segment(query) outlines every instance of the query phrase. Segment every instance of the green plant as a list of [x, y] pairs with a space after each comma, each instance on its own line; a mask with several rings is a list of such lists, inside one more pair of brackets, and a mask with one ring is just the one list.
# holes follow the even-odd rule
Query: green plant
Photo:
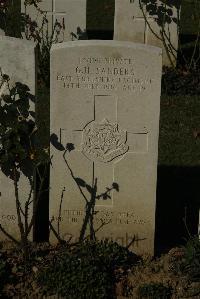
[[[34, 96], [29, 91], [29, 87], [19, 82], [15, 83], [14, 87], [10, 87], [9, 82], [9, 75], [3, 74], [0, 69], [0, 168], [3, 173], [13, 181], [15, 193], [14, 203], [16, 207], [16, 211], [20, 236], [20, 240], [18, 240], [6, 232], [6, 228], [0, 223], [0, 230], [9, 238], [23, 249], [25, 257], [27, 257], [28, 241], [28, 237], [32, 229], [39, 199], [41, 195], [44, 178], [41, 178], [41, 183], [37, 195], [34, 194], [34, 203], [33, 214], [31, 217], [29, 210], [33, 202], [33, 197], [34, 181], [33, 174], [36, 173], [40, 176], [39, 167], [42, 163], [47, 167], [49, 161], [49, 157], [47, 152], [37, 144], [37, 128], [35, 122], [35, 113], [31, 109], [31, 102], [35, 100]], [[20, 177], [23, 175], [27, 177], [30, 185], [30, 191], [28, 197], [23, 206], [20, 200], [19, 187]]]
[[96, 298], [101, 299], [110, 298], [116, 298], [115, 287], [116, 282], [119, 281], [121, 273], [127, 271], [137, 260], [134, 254], [133, 254], [126, 249], [113, 242], [109, 242], [107, 241], [95, 242], [91, 242], [87, 241], [80, 244], [70, 251], [64, 250], [60, 256], [55, 256], [51, 264], [43, 271], [38, 276], [38, 282], [44, 289], [47, 294], [58, 294], [64, 298], [71, 299], [84, 298], [91, 299]]
[[165, 286], [161, 283], [155, 283], [151, 282], [153, 283], [147, 283], [140, 286], [139, 286], [138, 290], [138, 294], [139, 298], [144, 299], [142, 298], [155, 299], [170, 299], [172, 295], [172, 288], [169, 286]]

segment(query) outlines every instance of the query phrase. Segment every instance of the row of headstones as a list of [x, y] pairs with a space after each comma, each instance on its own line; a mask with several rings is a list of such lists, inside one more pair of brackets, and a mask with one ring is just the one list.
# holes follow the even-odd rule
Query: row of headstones
[[[139, 0], [115, 0], [115, 9], [114, 32], [114, 40], [129, 41], [147, 44], [164, 48], [163, 49], [163, 65], [170, 65], [169, 59], [162, 41], [155, 36], [160, 36], [160, 27], [155, 20], [155, 15], [151, 15], [145, 11], [140, 10]], [[38, 7], [45, 13], [48, 23], [49, 34], [51, 34], [56, 20], [61, 24], [65, 24], [65, 29], [60, 36], [59, 41], [67, 41], [75, 39], [86, 39], [86, 22], [87, 0], [44, 0], [38, 3]], [[24, 0], [21, 0], [21, 12], [30, 16], [32, 20], [36, 20], [37, 24], [41, 29], [43, 17], [33, 5], [24, 6]], [[178, 31], [176, 22], [172, 21], [166, 25], [166, 32], [174, 49], [178, 49]], [[171, 20], [177, 18], [177, 10], [174, 6], [171, 10]], [[169, 54], [174, 63], [176, 59], [176, 51], [174, 54], [170, 53]], [[143, 14], [145, 14], [147, 19], [145, 21]], [[166, 43], [169, 43], [168, 39]]]

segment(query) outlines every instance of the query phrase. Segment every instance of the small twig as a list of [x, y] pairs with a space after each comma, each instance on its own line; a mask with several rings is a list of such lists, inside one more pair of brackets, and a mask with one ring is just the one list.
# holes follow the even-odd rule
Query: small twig
[[62, 209], [62, 204], [64, 196], [65, 188], [65, 186], [62, 191], [60, 203], [59, 207], [58, 220], [58, 235], [60, 235], [60, 221]]
[[95, 230], [95, 235], [103, 226], [104, 228], [104, 226], [109, 224], [111, 220], [110, 220], [106, 222], [102, 220], [101, 222], [102, 222], [100, 226]]
[[24, 228], [21, 217], [20, 203], [19, 199], [18, 188], [17, 179], [16, 168], [15, 166], [13, 171], [14, 177], [14, 181], [15, 195], [15, 199], [17, 214], [18, 220], [18, 224], [20, 231], [22, 241], [24, 238]]
[[24, 215], [25, 219], [25, 234], [27, 238], [28, 235], [27, 233], [28, 229], [28, 213], [30, 202], [32, 202], [31, 197], [33, 189], [33, 182], [31, 182], [31, 187], [28, 198], [25, 204], [25, 217]]
[[62, 244], [66, 244], [67, 242], [65, 240], [61, 239], [59, 235], [54, 228], [50, 220], [49, 223], [50, 228], [56, 237], [58, 241]]
[[184, 211], [185, 209], [184, 213], [183, 222], [186, 230], [189, 237], [190, 238], [191, 238], [191, 234], [188, 228], [187, 223], [187, 207], [185, 207]]
[[95, 205], [96, 194], [97, 186], [97, 178], [95, 178], [92, 189], [91, 195], [91, 199], [86, 205], [86, 212], [85, 219], [84, 219], [80, 234], [79, 239], [80, 243], [84, 238], [85, 233], [86, 231], [87, 225], [90, 221], [90, 230], [92, 229], [93, 223], [93, 217], [94, 211], [93, 209]]
[[[45, 173], [44, 171], [43, 177], [41, 177], [39, 189], [37, 196], [37, 197], [34, 198], [33, 203], [34, 201], [33, 214], [27, 230], [27, 237], [30, 232], [34, 222], [36, 213], [39, 200], [41, 196], [42, 191], [42, 187], [44, 182], [47, 170], [48, 165], [47, 167], [45, 164]], [[36, 170], [37, 172], [37, 167]]]
[[162, 41], [166, 52], [167, 56], [172, 67], [175, 68], [175, 66], [170, 55], [168, 46], [167, 45], [164, 37], [163, 30], [160, 30], [160, 33], [162, 37]]
[[134, 242], [143, 241], [147, 239], [145, 238], [138, 238], [138, 235], [136, 239], [136, 235], [135, 234], [131, 241], [126, 247], [128, 249], [131, 247]]

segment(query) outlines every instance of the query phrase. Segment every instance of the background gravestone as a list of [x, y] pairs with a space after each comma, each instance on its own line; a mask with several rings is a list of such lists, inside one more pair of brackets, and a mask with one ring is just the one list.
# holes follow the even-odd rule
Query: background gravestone
[[[34, 95], [36, 94], [36, 71], [35, 50], [35, 46], [32, 42], [9, 37], [0, 36], [0, 67], [3, 73], [10, 75], [10, 86], [12, 86], [15, 82], [19, 82], [27, 85], [30, 89], [30, 93]], [[20, 237], [19, 236], [16, 211], [14, 185], [12, 180], [0, 171], [0, 223], [5, 229], [9, 233], [16, 238]], [[20, 201], [23, 207], [26, 200], [30, 191], [30, 185], [27, 178], [21, 174], [18, 186], [19, 190]], [[6, 241], [7, 239], [0, 229], [0, 241]], [[7, 87], [3, 86], [0, 91], [1, 94], [6, 92]], [[31, 108], [34, 110], [34, 107]], [[30, 211], [31, 214], [31, 208]]]
[[[148, 252], [152, 254], [154, 246], [154, 233], [156, 190], [157, 156], [159, 125], [159, 115], [162, 54], [159, 48], [126, 42], [108, 41], [80, 41], [54, 45], [51, 52], [51, 119], [50, 124], [52, 136], [52, 141], [51, 155], [53, 155], [50, 179], [50, 218], [55, 229], [63, 239], [76, 241], [87, 222], [90, 222], [86, 235], [96, 233], [97, 238], [106, 238], [111, 239], [125, 246], [135, 238], [135, 242], [131, 248], [140, 253]], [[63, 147], [68, 143], [74, 144], [75, 150], [70, 151], [72, 146], [68, 144], [69, 152], [63, 157]], [[91, 195], [96, 206], [91, 208]], [[51, 240], [55, 241], [54, 236], [51, 232]], [[95, 194], [95, 184], [97, 189]]]
[[[154, 35], [145, 21], [142, 11], [139, 5], [139, 0], [115, 0], [115, 9], [114, 32], [114, 40], [130, 41], [142, 43], [160, 47], [164, 48], [163, 49], [163, 65], [171, 65], [162, 42]], [[170, 36], [171, 43], [175, 49], [178, 49], [178, 41], [177, 26], [175, 22], [170, 22], [172, 23], [166, 25], [167, 30], [166, 31]], [[155, 33], [159, 36], [160, 28], [154, 19], [154, 15], [150, 15], [146, 12], [148, 22]], [[171, 9], [173, 13], [173, 18], [177, 18], [177, 12], [176, 8], [172, 5]], [[176, 54], [174, 58], [171, 54], [172, 61], [176, 64]]]
[[[45, 12], [47, 19], [49, 23], [48, 30], [49, 28], [49, 34], [51, 34], [54, 25], [56, 20], [62, 24], [62, 26], [64, 22], [65, 30], [61, 32], [59, 37], [59, 41], [66, 41], [76, 39], [76, 36], [81, 38], [85, 38], [86, 32], [86, 0], [44, 0], [40, 3], [38, 3], [38, 7]], [[41, 15], [33, 5], [24, 7], [24, 0], [21, 0], [21, 8], [22, 12], [30, 16], [32, 20], [35, 20], [38, 24], [40, 29], [42, 23], [42, 19]]]

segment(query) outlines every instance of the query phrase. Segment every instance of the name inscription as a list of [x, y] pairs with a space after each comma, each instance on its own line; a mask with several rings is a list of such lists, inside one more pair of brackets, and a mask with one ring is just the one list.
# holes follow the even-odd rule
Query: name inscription
[[106, 58], [96, 57], [97, 58], [91, 57], [90, 58], [80, 57], [71, 73], [66, 73], [58, 72], [56, 76], [56, 80], [61, 83], [63, 88], [70, 89], [81, 89], [98, 90], [121, 91], [141, 92], [151, 87], [152, 79], [146, 73], [146, 67], [140, 65], [145, 71], [140, 75], [136, 75], [136, 69], [134, 61], [130, 58], [125, 58], [115, 59], [111, 57]]

